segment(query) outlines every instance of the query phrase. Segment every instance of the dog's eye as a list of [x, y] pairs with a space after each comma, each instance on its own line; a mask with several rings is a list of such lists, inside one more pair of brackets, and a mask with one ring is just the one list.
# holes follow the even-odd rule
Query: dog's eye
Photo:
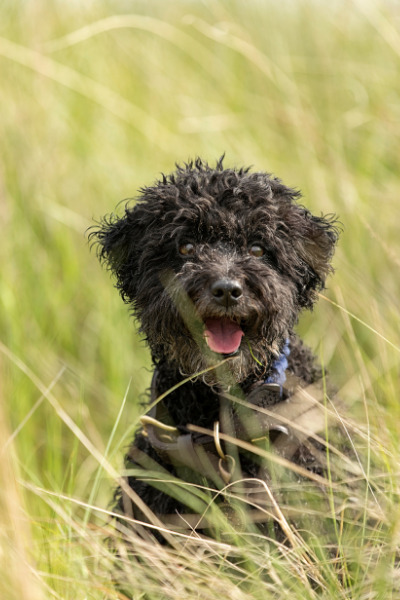
[[184, 256], [189, 256], [194, 254], [195, 252], [195, 248], [193, 244], [189, 242], [189, 243], [182, 244], [179, 248], [179, 253]]
[[259, 257], [258, 258], [263, 256], [265, 252], [264, 248], [258, 244], [254, 244], [250, 246], [249, 250], [249, 254], [250, 254], [255, 257]]

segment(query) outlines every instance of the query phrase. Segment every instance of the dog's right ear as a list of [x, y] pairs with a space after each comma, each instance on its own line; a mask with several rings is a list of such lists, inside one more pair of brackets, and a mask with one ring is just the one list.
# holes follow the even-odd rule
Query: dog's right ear
[[124, 217], [118, 217], [112, 214], [103, 218], [99, 225], [92, 228], [89, 234], [89, 240], [92, 246], [96, 246], [98, 259], [117, 277], [117, 282], [116, 286], [119, 290], [123, 300], [126, 302], [132, 302], [136, 295], [138, 263], [140, 255], [139, 246], [141, 235], [140, 230], [144, 232], [135, 216], [135, 209], [130, 209], [126, 208]]

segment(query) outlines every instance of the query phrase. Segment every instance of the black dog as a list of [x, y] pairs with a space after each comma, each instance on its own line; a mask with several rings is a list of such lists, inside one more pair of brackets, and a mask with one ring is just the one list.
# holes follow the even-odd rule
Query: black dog
[[[118, 490], [117, 499], [119, 511], [143, 519], [143, 504], [130, 501], [138, 497], [164, 522], [178, 513], [199, 512], [199, 496], [172, 484], [176, 475], [190, 483], [208, 483], [209, 488], [220, 490], [233, 481], [260, 476], [260, 462], [248, 449], [245, 443], [260, 437], [269, 438], [271, 443], [277, 438], [290, 438], [287, 425], [279, 425], [279, 419], [289, 416], [287, 399], [299, 388], [312, 384], [322, 377], [312, 355], [292, 330], [302, 309], [312, 307], [331, 269], [330, 262], [339, 233], [332, 217], [314, 216], [298, 202], [300, 193], [283, 185], [280, 180], [262, 172], [253, 173], [246, 169], [224, 169], [221, 158], [214, 169], [199, 158], [141, 191], [133, 207], [126, 207], [124, 217], [107, 217], [92, 234], [98, 244], [99, 256], [115, 274], [118, 288], [124, 301], [130, 304], [150, 347], [155, 368], [150, 399], [155, 406], [145, 417], [125, 460], [130, 473], [126, 481], [134, 495]], [[315, 457], [298, 441], [288, 449], [280, 443], [282, 456], [318, 472]], [[278, 418], [271, 418], [273, 408]], [[153, 402], [163, 394], [162, 401]]]

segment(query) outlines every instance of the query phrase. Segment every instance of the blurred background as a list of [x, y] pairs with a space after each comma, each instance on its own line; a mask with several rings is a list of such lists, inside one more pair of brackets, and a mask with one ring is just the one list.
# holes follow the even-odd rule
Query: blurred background
[[[123, 451], [133, 433], [150, 378], [150, 356], [109, 277], [89, 247], [86, 231], [93, 223], [163, 173], [173, 171], [175, 164], [199, 156], [212, 163], [225, 152], [227, 166], [252, 165], [282, 178], [287, 185], [303, 190], [304, 203], [314, 214], [336, 213], [344, 226], [334, 263], [336, 272], [313, 314], [304, 316], [298, 329], [325, 365], [355, 418], [363, 418], [396, 455], [399, 430], [399, 257], [400, 7], [397, 1], [337, 0], [328, 3], [316, 0], [202, 0], [115, 0], [87, 1], [3, 0], [0, 5], [0, 236], [0, 384], [3, 457], [0, 489], [1, 536], [9, 563], [49, 565], [48, 548], [64, 563], [69, 516], [77, 507], [60, 499], [59, 494], [106, 507], [114, 484], [110, 473], [99, 472], [99, 456], [104, 455], [117, 470], [121, 467]], [[12, 598], [16, 588], [11, 566], [5, 581], [5, 598]], [[37, 597], [32, 583], [19, 598]], [[88, 508], [82, 518], [89, 523], [92, 514]]]

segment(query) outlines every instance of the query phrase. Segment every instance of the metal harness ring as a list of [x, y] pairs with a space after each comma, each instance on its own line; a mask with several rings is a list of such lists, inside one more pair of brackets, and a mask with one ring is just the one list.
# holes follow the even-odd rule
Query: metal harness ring
[[226, 456], [222, 449], [219, 433], [220, 433], [219, 421], [215, 421], [213, 431], [215, 448], [216, 448], [218, 454], [222, 460], [226, 460]]

